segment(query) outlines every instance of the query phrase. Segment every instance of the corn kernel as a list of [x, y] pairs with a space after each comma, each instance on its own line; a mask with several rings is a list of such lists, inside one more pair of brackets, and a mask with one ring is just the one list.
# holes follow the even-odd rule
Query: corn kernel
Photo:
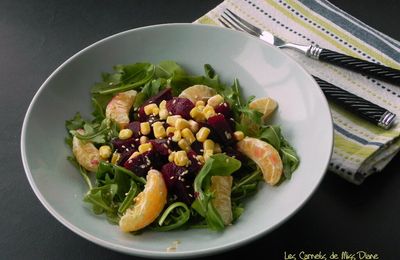
[[236, 141], [240, 141], [244, 139], [244, 133], [241, 131], [235, 131], [233, 134], [234, 137]]
[[157, 115], [159, 114], [160, 109], [158, 107], [154, 107], [152, 111], [152, 115], [156, 116]]
[[161, 120], [165, 120], [168, 116], [168, 110], [166, 109], [160, 109], [159, 112], [159, 117]]
[[180, 151], [176, 152], [176, 153], [174, 157], [174, 163], [178, 166], [186, 166], [186, 165], [189, 161], [189, 160], [185, 151]]
[[209, 128], [205, 127], [203, 127], [197, 132], [196, 137], [196, 139], [200, 142], [204, 142], [208, 137], [208, 136], [210, 133], [211, 132]]
[[196, 160], [197, 160], [202, 164], [206, 163], [205, 162], [204, 156], [200, 155], [198, 155], [196, 156]]
[[175, 124], [178, 118], [179, 119], [182, 117], [179, 115], [172, 115], [174, 116], [169, 116], [166, 118], [166, 122], [171, 126], [174, 126], [175, 128]]
[[192, 143], [197, 140], [196, 139], [192, 132], [189, 128], [186, 128], [181, 131], [181, 133], [182, 137], [186, 139], [188, 142], [188, 143], [192, 144]]
[[162, 122], [156, 122], [152, 124], [153, 128], [153, 133], [156, 139], [157, 138], [163, 138], [167, 136], [165, 129]]
[[205, 149], [203, 155], [205, 161], [207, 161], [210, 157], [211, 156], [213, 155], [213, 150], [211, 149]]
[[158, 106], [156, 104], [152, 103], [153, 104], [149, 104], [144, 107], [144, 111], [146, 115], [149, 115], [154, 114], [154, 113], [157, 109], [157, 113], [158, 115], [158, 110], [159, 110]]
[[220, 95], [219, 94], [215, 95], [208, 99], [207, 104], [208, 105], [212, 106], [214, 108], [218, 106], [220, 104], [224, 102], [224, 98]]
[[198, 100], [195, 105], [196, 107], [203, 106], [204, 107], [205, 106], [205, 102], [202, 100]]
[[178, 142], [178, 146], [183, 150], [188, 151], [190, 147], [189, 143], [184, 139], [182, 139]]
[[174, 162], [174, 160], [176, 152], [172, 152], [168, 157], [168, 161], [170, 162]]
[[178, 142], [180, 141], [182, 137], [181, 135], [181, 131], [177, 130], [176, 131], [175, 129], [174, 134], [171, 139], [173, 140], [171, 141]]
[[141, 154], [139, 152], [135, 151], [136, 152], [132, 153], [128, 160], [132, 159]]
[[208, 139], [204, 141], [203, 145], [203, 149], [206, 150], [213, 150], [215, 145], [213, 140], [209, 139]]
[[118, 152], [114, 152], [112, 156], [111, 163], [113, 164], [117, 164], [121, 156], [120, 155]]
[[166, 133], [168, 135], [175, 132], [176, 128], [175, 130], [175, 127], [169, 126], [168, 128], [167, 126]]
[[143, 144], [148, 142], [149, 140], [150, 139], [146, 136], [141, 136], [139, 140], [141, 145], [142, 144]]
[[205, 118], [207, 119], [215, 115], [216, 115], [216, 113], [213, 107], [209, 105], [206, 105], [206, 106], [203, 111]]
[[141, 154], [151, 150], [152, 148], [152, 144], [150, 143], [144, 143], [146, 144], [141, 144], [138, 148], [139, 153], [141, 153]]
[[122, 129], [119, 133], [118, 137], [123, 140], [128, 139], [131, 137], [132, 137], [133, 133], [131, 129]]
[[187, 121], [189, 122], [190, 126], [189, 125], [190, 130], [194, 133], [197, 133], [199, 130], [199, 125], [196, 121], [192, 120]]
[[221, 146], [217, 143], [214, 144], [214, 150], [213, 148], [214, 154], [218, 153], [222, 153], [222, 151]]
[[205, 118], [204, 114], [198, 107], [194, 107], [190, 112], [190, 116], [196, 120], [197, 121], [201, 122], [205, 120]]
[[102, 159], [108, 159], [111, 155], [112, 151], [110, 146], [106, 145], [104, 145], [99, 148], [99, 154]]
[[190, 126], [189, 122], [185, 119], [181, 118], [178, 118], [175, 123], [175, 127], [177, 130], [181, 130], [187, 128], [191, 127]]
[[140, 131], [143, 135], [147, 135], [150, 134], [151, 131], [150, 124], [149, 122], [143, 122], [141, 123], [140, 124]]
[[162, 109], [166, 109], [166, 104], [167, 104], [166, 100], [162, 100], [159, 105], [159, 108]]

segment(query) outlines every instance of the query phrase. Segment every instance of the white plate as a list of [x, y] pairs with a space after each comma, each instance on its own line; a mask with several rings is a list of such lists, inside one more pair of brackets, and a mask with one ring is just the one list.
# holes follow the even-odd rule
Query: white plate
[[[316, 83], [309, 74], [281, 51], [245, 34], [222, 28], [201, 25], [185, 24], [170, 24], [146, 27], [127, 31], [107, 38], [92, 45], [76, 54], [59, 67], [44, 83], [35, 96], [27, 112], [22, 130], [21, 145], [22, 158], [28, 179], [37, 197], [53, 216], [70, 229], [81, 236], [102, 246], [125, 253], [143, 256], [171, 258], [202, 256], [223, 251], [242, 245], [267, 233], [293, 215], [308, 199], [321, 181], [330, 158], [333, 140], [333, 128], [329, 109], [325, 98]], [[215, 232], [208, 230], [192, 230], [161, 233], [147, 232], [136, 236], [122, 233], [117, 226], [111, 225], [102, 217], [94, 216], [82, 200], [86, 187], [76, 169], [65, 159], [71, 152], [64, 143], [66, 133], [64, 122], [78, 111], [89, 116], [91, 110], [89, 95], [90, 86], [100, 79], [101, 72], [111, 71], [113, 65], [133, 63], [141, 61], [158, 62], [165, 59], [175, 60], [192, 74], [203, 74], [203, 64], [210, 63], [221, 76], [222, 80], [230, 85], [234, 78], [238, 78], [246, 95], [255, 95], [259, 97], [270, 96], [278, 101], [279, 107], [274, 123], [281, 125], [285, 136], [296, 149], [301, 159], [301, 164], [290, 180], [277, 187], [263, 185], [259, 192], [245, 204], [245, 211], [239, 221], [222, 232]], [[176, 240], [181, 241], [174, 253], [165, 251]]]

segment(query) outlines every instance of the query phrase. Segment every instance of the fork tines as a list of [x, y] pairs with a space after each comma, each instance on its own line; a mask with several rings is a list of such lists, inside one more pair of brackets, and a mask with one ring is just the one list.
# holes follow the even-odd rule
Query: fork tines
[[226, 27], [228, 28], [232, 28], [240, 31], [244, 31], [251, 34], [255, 36], [258, 36], [262, 34], [262, 31], [258, 28], [248, 22], [234, 13], [228, 9], [226, 9], [218, 20]]

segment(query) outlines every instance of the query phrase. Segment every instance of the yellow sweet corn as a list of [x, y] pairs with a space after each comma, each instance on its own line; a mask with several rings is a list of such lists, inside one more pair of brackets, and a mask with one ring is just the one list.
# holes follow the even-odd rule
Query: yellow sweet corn
[[182, 137], [186, 139], [187, 140], [189, 144], [192, 144], [195, 140], [196, 142], [196, 139], [192, 132], [189, 128], [186, 128], [181, 131], [181, 133]]
[[111, 155], [112, 151], [110, 146], [106, 145], [104, 145], [99, 148], [99, 154], [102, 159], [108, 159]]
[[174, 158], [174, 163], [179, 166], [186, 166], [189, 161], [189, 160], [185, 151], [179, 151], [175, 153]]
[[149, 122], [143, 122], [141, 123], [140, 124], [140, 131], [143, 135], [147, 135], [150, 134], [151, 130], [151, 128]]
[[128, 139], [131, 137], [132, 137], [133, 133], [131, 129], [122, 129], [121, 131], [120, 129], [119, 136], [118, 134], [119, 139], [123, 140]]
[[141, 154], [145, 152], [150, 151], [152, 148], [152, 144], [150, 143], [144, 143], [146, 144], [141, 144], [138, 148], [139, 153], [141, 153]]
[[200, 142], [204, 142], [208, 137], [208, 136], [210, 133], [211, 132], [209, 128], [205, 127], [202, 127], [197, 133], [196, 135], [196, 139]]

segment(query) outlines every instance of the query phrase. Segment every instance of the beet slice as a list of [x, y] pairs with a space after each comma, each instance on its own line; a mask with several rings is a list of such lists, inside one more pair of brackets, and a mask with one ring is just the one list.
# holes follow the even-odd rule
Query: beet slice
[[124, 140], [117, 138], [111, 141], [112, 144], [114, 148], [115, 149], [120, 153], [130, 150], [134, 150], [136, 151], [138, 146], [140, 145], [139, 139], [134, 137], [132, 137]]
[[194, 199], [193, 192], [193, 185], [192, 187], [193, 177], [189, 171], [186, 167], [178, 166], [171, 162], [164, 165], [161, 170], [162, 174], [168, 190], [168, 193], [176, 196], [176, 200], [183, 202], [190, 206]]
[[149, 104], [152, 103], [159, 105], [163, 100], [166, 100], [167, 101], [172, 99], [173, 97], [171, 88], [166, 88], [154, 96], [151, 97], [142, 104], [138, 111], [138, 118], [140, 122], [148, 121], [149, 117], [149, 116], [146, 115], [144, 111], [144, 107]]
[[134, 139], [135, 138], [139, 138], [141, 136], [140, 129], [140, 123], [142, 122], [136, 121], [132, 121], [134, 122], [130, 122], [128, 126], [129, 129], [132, 130], [133, 134]]
[[210, 117], [207, 121], [207, 122], [211, 127], [223, 145], [228, 145], [233, 143], [234, 141], [233, 136], [233, 132], [229, 122], [227, 120], [223, 114], [217, 114], [217, 115]]
[[[149, 141], [152, 145], [153, 148], [155, 152], [163, 156], [168, 156], [170, 151], [172, 150], [170, 146], [168, 144], [168, 140], [166, 139], [153, 139]], [[169, 143], [171, 143], [170, 141]]]
[[224, 102], [215, 107], [214, 109], [217, 114], [219, 113], [224, 115], [226, 119], [227, 118], [232, 118], [233, 116], [233, 114], [228, 103], [226, 102]]
[[174, 98], [168, 101], [167, 102], [166, 106], [168, 111], [169, 112], [173, 115], [179, 115], [186, 119], [190, 119], [190, 112], [195, 106], [189, 99], [185, 98], [174, 97]]
[[188, 167], [189, 172], [195, 175], [199, 172], [202, 167], [202, 164], [196, 159], [197, 153], [193, 150], [189, 150], [187, 153], [188, 158], [190, 161], [190, 163]]

